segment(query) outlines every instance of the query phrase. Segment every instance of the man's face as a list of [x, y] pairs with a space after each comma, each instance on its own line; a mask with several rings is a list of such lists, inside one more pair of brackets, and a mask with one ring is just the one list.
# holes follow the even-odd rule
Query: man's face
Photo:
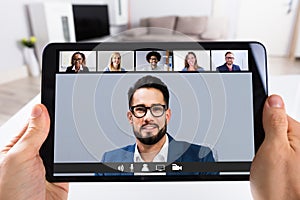
[[234, 55], [229, 53], [229, 55], [228, 53], [225, 57], [225, 60], [227, 65], [232, 65], [234, 61]]
[[149, 63], [153, 66], [157, 66], [158, 60], [156, 56], [151, 56], [149, 60]]
[[[139, 118], [133, 115], [132, 111], [128, 111], [127, 116], [129, 121], [133, 128], [134, 133], [136, 137], [140, 142], [144, 144], [151, 145], [156, 143], [165, 135], [167, 126], [171, 116], [171, 112], [170, 109], [165, 110], [161, 116], [157, 117], [153, 116], [148, 108], [144, 117]], [[160, 104], [161, 105], [166, 105], [163, 95], [160, 90], [153, 88], [141, 88], [137, 90], [133, 94], [131, 106], [135, 106], [139, 105], [147, 107], [151, 107], [151, 106]]]

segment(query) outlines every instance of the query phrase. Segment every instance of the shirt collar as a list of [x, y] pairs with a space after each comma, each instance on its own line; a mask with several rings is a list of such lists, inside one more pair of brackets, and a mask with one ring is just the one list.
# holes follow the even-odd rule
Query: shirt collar
[[[82, 65], [80, 65], [80, 70], [78, 71], [82, 71], [83, 69]], [[72, 70], [75, 70], [75, 65], [73, 65]]]
[[[167, 162], [168, 153], [169, 139], [167, 134], [166, 136], [166, 140], [163, 146], [157, 155], [154, 157], [153, 162]], [[135, 145], [134, 158], [134, 162], [145, 162], [142, 158], [138, 150], [137, 145]]]

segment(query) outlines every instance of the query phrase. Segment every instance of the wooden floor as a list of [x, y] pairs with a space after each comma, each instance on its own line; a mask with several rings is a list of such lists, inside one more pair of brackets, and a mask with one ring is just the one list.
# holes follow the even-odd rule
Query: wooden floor
[[[40, 92], [40, 77], [29, 77], [15, 81], [5, 84], [0, 85], [0, 127], [4, 123], [29, 101]], [[300, 74], [300, 60], [290, 60], [286, 58], [270, 57], [268, 60], [269, 75], [295, 74]]]
[[21, 108], [34, 97], [40, 92], [40, 77], [30, 77], [22, 79], [5, 84], [1, 84], [0, 87], [0, 126], [5, 122], [12, 116]]

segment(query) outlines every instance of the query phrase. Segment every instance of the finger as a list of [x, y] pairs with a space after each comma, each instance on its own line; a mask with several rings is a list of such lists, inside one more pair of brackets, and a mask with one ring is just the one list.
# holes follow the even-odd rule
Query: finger
[[31, 150], [35, 152], [38, 153], [41, 146], [47, 137], [49, 131], [50, 123], [48, 112], [45, 106], [41, 104], [38, 104], [33, 107], [26, 131], [25, 132], [21, 139], [19, 140], [18, 141], [14, 147], [15, 148], [21, 150], [27, 149], [28, 151]]
[[287, 115], [285, 109], [284, 103], [281, 97], [277, 95], [271, 95], [266, 101], [264, 106], [263, 115], [263, 125], [265, 132], [265, 138], [266, 140], [270, 139], [274, 139], [280, 141], [288, 140], [287, 139], [288, 124]]
[[47, 180], [46, 184], [48, 185], [46, 185], [48, 190], [52, 190], [53, 188], [57, 188], [61, 189], [61, 190], [66, 192], [67, 194], [69, 191], [69, 183], [67, 182], [53, 183], [49, 183]]
[[27, 129], [28, 125], [28, 122], [22, 129], [18, 135], [12, 138], [8, 144], [1, 150], [0, 155], [7, 153], [19, 140], [24, 134]]
[[65, 182], [61, 183], [52, 183], [63, 190], [68, 193], [69, 191], [69, 183]]
[[294, 149], [300, 149], [300, 132], [299, 134], [300, 127], [300, 123], [294, 119], [288, 116], [288, 136], [290, 143], [290, 144], [293, 148]]
[[46, 199], [66, 199], [68, 198], [69, 184], [70, 183], [50, 183], [46, 181]]

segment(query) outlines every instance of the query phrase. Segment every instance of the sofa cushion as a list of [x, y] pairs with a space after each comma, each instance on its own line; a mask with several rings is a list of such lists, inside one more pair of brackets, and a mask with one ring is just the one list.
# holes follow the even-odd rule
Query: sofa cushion
[[148, 34], [148, 27], [138, 27], [140, 28], [135, 28], [124, 31], [123, 34], [127, 36], [135, 36], [133, 37], [138, 36]]
[[148, 27], [149, 26], [148, 22], [149, 24], [148, 20], [150, 19], [146, 18], [142, 18], [141, 17], [139, 26], [142, 27]]
[[200, 35], [206, 28], [207, 21], [208, 17], [206, 16], [180, 16], [179, 18], [178, 16], [177, 23], [175, 29], [177, 31], [186, 34], [191, 35], [195, 35], [199, 34]]
[[[176, 16], [166, 16], [164, 17], [158, 17], [148, 18], [148, 25], [149, 27], [154, 27], [167, 29], [171, 31], [164, 31], [165, 34], [172, 34], [174, 29], [176, 20]], [[162, 34], [161, 32], [157, 32], [158, 29], [152, 29], [150, 28], [149, 31], [150, 34]]]
[[171, 35], [153, 34], [144, 34], [146, 35], [134, 36], [136, 37], [123, 35], [118, 37], [117, 39], [121, 41], [141, 42], [180, 42], [185, 41], [183, 42], [192, 41], [199, 41], [199, 38], [197, 37], [194, 38], [186, 35], [173, 34]]

